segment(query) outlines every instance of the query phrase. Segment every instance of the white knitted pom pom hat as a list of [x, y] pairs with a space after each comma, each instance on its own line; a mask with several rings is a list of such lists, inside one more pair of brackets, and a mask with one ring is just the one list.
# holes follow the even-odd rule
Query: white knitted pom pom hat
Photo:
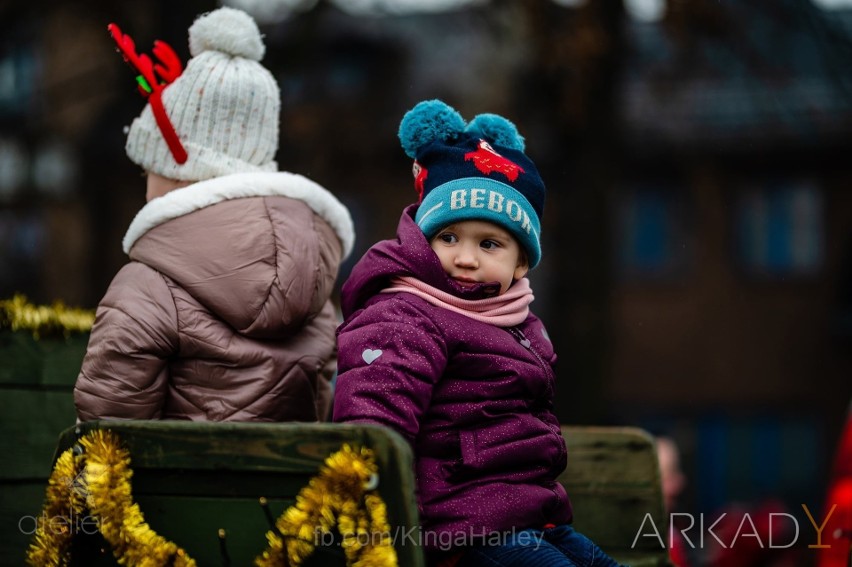
[[278, 170], [274, 159], [278, 145], [280, 94], [276, 80], [259, 62], [266, 51], [256, 22], [246, 13], [236, 9], [224, 7], [198, 17], [189, 29], [189, 46], [192, 57], [181, 75], [163, 90], [162, 96], [165, 109], [188, 156], [185, 164], [178, 164], [170, 151], [156, 122], [149, 104], [133, 122], [127, 136], [126, 151], [129, 158], [144, 169], [167, 178], [186, 181], [199, 181], [234, 173]]

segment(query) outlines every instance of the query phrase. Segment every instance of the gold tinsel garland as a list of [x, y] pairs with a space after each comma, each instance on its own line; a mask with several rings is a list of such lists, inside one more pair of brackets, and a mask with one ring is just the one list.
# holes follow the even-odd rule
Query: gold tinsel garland
[[[110, 546], [119, 564], [133, 566], [150, 566], [173, 565], [177, 567], [195, 567], [195, 561], [180, 547], [158, 535], [148, 526], [138, 505], [132, 501], [130, 458], [128, 452], [121, 447], [116, 435], [108, 431], [96, 430], [79, 440], [81, 450], [69, 449], [61, 454], [49, 479], [43, 514], [40, 518], [34, 538], [26, 556], [30, 566], [67, 566], [70, 559], [70, 548], [76, 526], [70, 519], [84, 517], [86, 510]], [[55, 529], [58, 522], [63, 529]]]
[[[61, 454], [56, 463], [48, 482], [43, 512], [38, 519], [37, 529], [27, 555], [27, 564], [35, 566], [59, 566], [68, 564], [73, 533], [69, 518], [78, 517], [84, 506], [81, 495], [74, 485], [79, 478], [81, 467], [80, 458], [69, 449]], [[60, 521], [54, 522], [57, 517]]]
[[[66, 450], [58, 458], [48, 483], [44, 509], [26, 559], [30, 566], [63, 566], [69, 564], [71, 545], [76, 527], [71, 518], [81, 518], [88, 513], [111, 548], [119, 564], [133, 566], [174, 565], [178, 567], [195, 566], [195, 561], [181, 548], [160, 536], [146, 524], [140, 507], [132, 500], [130, 458], [128, 452], [122, 448], [116, 435], [110, 431], [96, 430], [80, 439], [77, 447]], [[341, 450], [329, 456], [321, 470], [297, 496], [296, 503], [285, 511], [276, 522], [276, 531], [267, 532], [269, 547], [254, 562], [259, 567], [286, 565], [299, 566], [313, 553], [318, 536], [337, 526], [348, 565], [352, 567], [397, 567], [397, 556], [391, 542], [386, 505], [374, 491], [378, 470], [370, 449], [356, 449], [344, 444]]]
[[83, 447], [86, 464], [85, 468], [86, 502], [91, 513], [98, 520], [99, 530], [112, 549], [114, 555], [120, 564], [135, 566], [152, 566], [171, 565], [177, 567], [195, 566], [195, 561], [181, 548], [156, 533], [148, 526], [138, 505], [133, 501], [130, 480], [132, 476], [129, 453], [119, 445], [117, 437], [109, 431], [96, 431], [80, 442]]
[[29, 303], [24, 295], [16, 294], [12, 299], [0, 300], [0, 330], [7, 329], [14, 331], [30, 331], [35, 338], [52, 334], [61, 334], [67, 337], [73, 332], [90, 332], [95, 319], [95, 311], [67, 307], [61, 302], [57, 301], [51, 306], [39, 306]]
[[336, 524], [342, 539], [342, 545], [349, 567], [393, 567], [397, 565], [397, 556], [392, 544], [385, 503], [374, 492], [378, 470], [370, 450], [365, 448], [356, 449], [344, 444], [341, 450], [329, 456], [321, 470], [297, 496], [295, 504], [289, 508], [277, 519], [275, 531], [267, 531], [268, 549], [254, 561], [257, 567], [273, 567], [283, 565], [299, 566], [313, 553], [319, 534], [330, 532]]

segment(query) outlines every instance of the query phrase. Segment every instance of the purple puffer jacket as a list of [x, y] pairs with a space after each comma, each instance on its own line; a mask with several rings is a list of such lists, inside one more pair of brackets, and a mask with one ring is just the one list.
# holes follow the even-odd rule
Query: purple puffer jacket
[[408, 293], [378, 293], [393, 275], [411, 275], [437, 288], [471, 300], [481, 296], [484, 285], [465, 290], [448, 277], [413, 219], [416, 206], [409, 206], [401, 218], [396, 239], [378, 243], [357, 263], [342, 290], [343, 325], [338, 328], [339, 372], [335, 395], [334, 420], [340, 422], [366, 422], [387, 425], [403, 435], [412, 445], [415, 454], [420, 512], [424, 530], [422, 543], [430, 550], [480, 542], [498, 532], [571, 522], [572, 511], [564, 488], [555, 480], [566, 465], [566, 447], [552, 409], [555, 379], [552, 367], [556, 357], [541, 321], [531, 314], [517, 327], [501, 328], [446, 310]]

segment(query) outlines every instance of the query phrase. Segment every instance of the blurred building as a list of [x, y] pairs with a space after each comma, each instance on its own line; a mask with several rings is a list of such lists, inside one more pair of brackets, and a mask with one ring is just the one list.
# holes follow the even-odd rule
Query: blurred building
[[808, 1], [786, 0], [769, 6], [758, 2], [684, 2], [660, 25], [633, 24], [628, 32], [629, 51], [620, 88], [624, 133], [623, 183], [613, 193], [612, 371], [609, 395], [627, 415], [653, 416], [654, 427], [679, 431], [693, 456], [694, 507], [710, 510], [729, 500], [755, 500], [780, 495], [801, 514], [800, 503], [817, 503], [824, 487], [826, 456], [832, 453], [850, 396], [849, 263], [852, 256], [852, 172], [847, 155], [852, 129], [852, 79], [846, 71], [852, 61], [852, 12], [826, 12]]

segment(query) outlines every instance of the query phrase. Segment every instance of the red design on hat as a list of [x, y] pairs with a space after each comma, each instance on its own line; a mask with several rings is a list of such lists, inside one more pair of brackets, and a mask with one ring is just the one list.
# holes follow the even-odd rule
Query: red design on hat
[[428, 175], [427, 169], [423, 167], [415, 160], [412, 167], [412, 172], [414, 176], [415, 180], [414, 184], [419, 196], [418, 202], [422, 201], [425, 189], [425, 181]]
[[465, 161], [472, 161], [478, 170], [484, 174], [487, 175], [494, 171], [504, 174], [509, 180], [513, 182], [517, 180], [519, 173], [524, 173], [524, 169], [518, 165], [497, 153], [485, 140], [480, 139], [477, 150], [465, 154]]

